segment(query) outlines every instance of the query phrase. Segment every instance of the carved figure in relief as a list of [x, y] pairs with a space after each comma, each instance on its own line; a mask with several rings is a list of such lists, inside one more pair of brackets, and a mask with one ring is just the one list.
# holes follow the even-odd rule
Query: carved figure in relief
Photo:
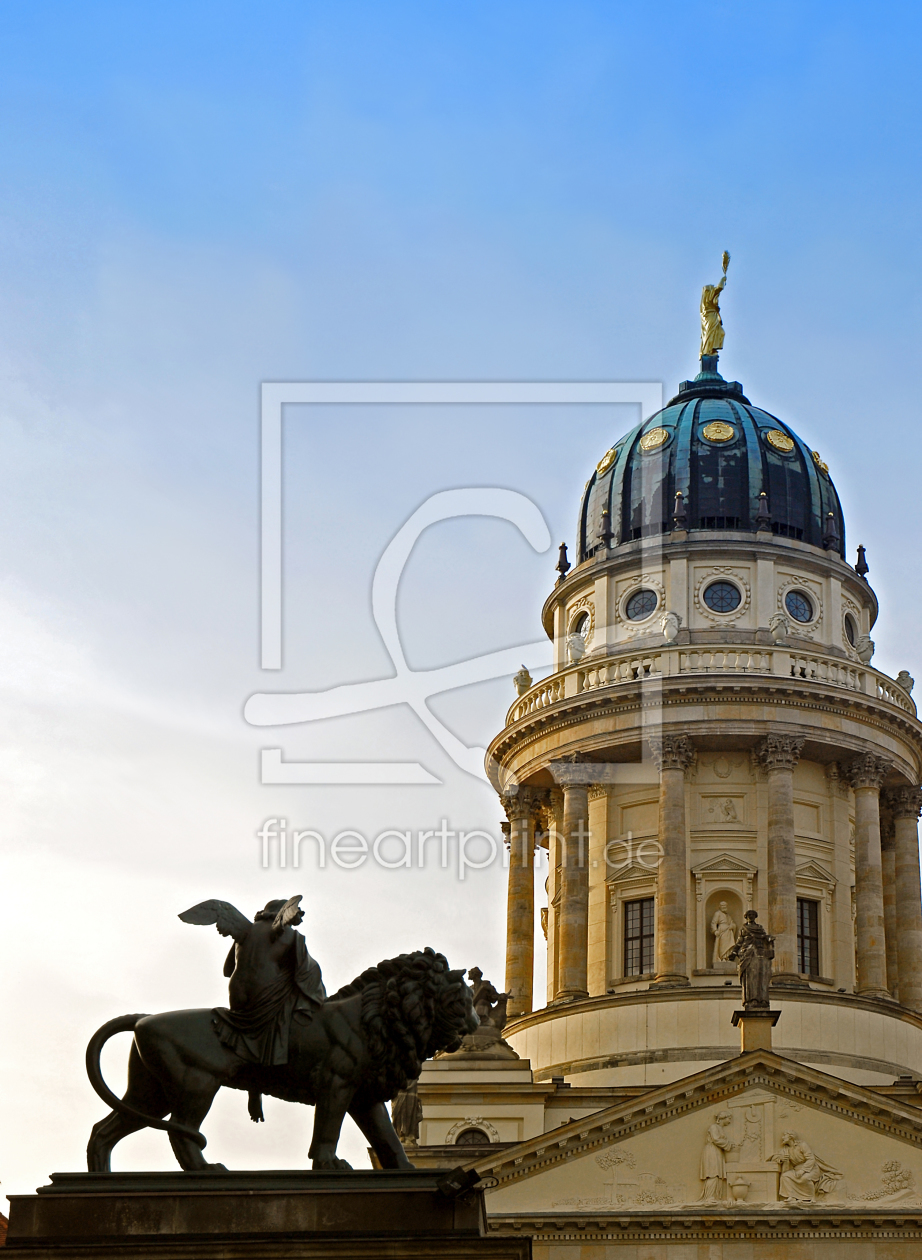
[[729, 914], [726, 901], [721, 901], [717, 910], [711, 920], [710, 930], [715, 939], [713, 953], [712, 966], [716, 968], [721, 963], [725, 961], [736, 943], [737, 925]]
[[743, 1005], [745, 1010], [770, 1010], [769, 995], [769, 986], [771, 978], [771, 963], [774, 957], [774, 940], [757, 921], [757, 912], [750, 910], [745, 913], [745, 923], [734, 946], [727, 955], [728, 961], [736, 961], [743, 994]]
[[727, 1201], [726, 1153], [735, 1147], [728, 1130], [732, 1122], [732, 1115], [725, 1111], [717, 1114], [714, 1121], [707, 1130], [699, 1168], [699, 1178], [704, 1183], [699, 1202], [708, 1203], [718, 1203]]
[[789, 1131], [782, 1134], [782, 1143], [780, 1151], [771, 1156], [771, 1160], [779, 1165], [780, 1176], [779, 1185], [779, 1198], [787, 1202], [795, 1201], [815, 1201], [819, 1196], [828, 1194], [845, 1175], [815, 1155], [809, 1145], [796, 1134]]

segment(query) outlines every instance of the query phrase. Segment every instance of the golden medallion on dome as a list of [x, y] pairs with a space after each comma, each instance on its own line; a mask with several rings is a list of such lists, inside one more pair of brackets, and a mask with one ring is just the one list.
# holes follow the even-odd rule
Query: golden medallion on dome
[[604, 474], [614, 463], [617, 458], [619, 451], [618, 446], [613, 446], [602, 458], [597, 465], [596, 471], [598, 475]]
[[731, 425], [723, 421], [713, 421], [706, 424], [701, 431], [704, 438], [712, 442], [722, 443], [730, 441], [735, 435], [735, 428]]
[[661, 427], [657, 427], [650, 430], [641, 437], [639, 445], [643, 451], [648, 452], [652, 451], [662, 446], [668, 439], [670, 435], [668, 431]]
[[789, 435], [778, 429], [772, 429], [765, 433], [765, 439], [772, 447], [784, 453], [790, 453], [794, 448], [794, 442]]
[[823, 461], [818, 451], [815, 450], [811, 452], [813, 460], [817, 466], [823, 473], [828, 474], [829, 470], [827, 463]]

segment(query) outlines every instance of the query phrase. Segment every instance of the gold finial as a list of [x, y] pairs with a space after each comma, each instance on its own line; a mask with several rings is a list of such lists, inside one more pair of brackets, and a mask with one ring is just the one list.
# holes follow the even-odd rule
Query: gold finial
[[700, 309], [701, 319], [701, 357], [717, 355], [724, 345], [724, 329], [722, 324], [719, 306], [719, 299], [727, 281], [727, 270], [730, 259], [729, 253], [724, 250], [722, 259], [723, 273], [718, 285], [703, 285]]

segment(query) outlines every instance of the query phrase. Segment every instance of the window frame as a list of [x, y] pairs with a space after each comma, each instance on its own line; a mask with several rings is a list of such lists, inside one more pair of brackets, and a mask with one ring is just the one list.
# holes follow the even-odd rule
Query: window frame
[[[625, 979], [635, 978], [651, 973], [655, 968], [655, 896], [645, 896], [637, 898], [625, 899], [622, 903], [622, 974]], [[631, 934], [631, 907], [640, 906], [638, 932]], [[637, 952], [636, 966], [635, 970], [629, 970], [629, 959], [631, 947], [635, 947]], [[644, 907], [649, 907], [648, 917]], [[647, 946], [649, 951], [648, 955], [644, 954]]]
[[[819, 978], [821, 974], [820, 939], [820, 902], [813, 898], [798, 896], [796, 900], [796, 929], [798, 973], [813, 978]], [[805, 933], [804, 914], [802, 907], [813, 907], [806, 915], [811, 932]], [[808, 966], [812, 960], [813, 966]]]

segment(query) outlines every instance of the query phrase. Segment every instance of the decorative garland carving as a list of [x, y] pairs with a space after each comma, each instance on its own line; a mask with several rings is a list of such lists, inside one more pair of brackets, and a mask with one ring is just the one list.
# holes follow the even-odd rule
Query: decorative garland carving
[[[698, 578], [694, 591], [694, 604], [700, 615], [714, 624], [729, 628], [736, 624], [737, 620], [747, 612], [751, 603], [751, 589], [746, 570], [731, 566], [715, 566]], [[722, 577], [729, 578], [740, 590], [742, 597], [740, 605], [731, 612], [725, 613], [716, 612], [708, 607], [702, 598], [704, 588]]]
[[567, 607], [566, 617], [567, 635], [574, 633], [573, 627], [581, 613], [586, 612], [589, 618], [588, 630], [583, 636], [587, 647], [592, 640], [595, 628], [595, 603], [592, 595], [584, 595]]
[[[798, 636], [809, 638], [813, 638], [821, 625], [824, 611], [821, 589], [818, 584], [802, 577], [793, 577], [780, 584], [777, 593], [777, 607], [779, 612], [787, 617], [791, 632]], [[809, 597], [814, 609], [814, 616], [810, 622], [804, 623], [797, 621], [787, 612], [785, 601], [787, 594], [793, 590], [803, 590]]]
[[470, 1128], [478, 1128], [487, 1133], [491, 1142], [496, 1142], [500, 1140], [498, 1131], [490, 1122], [481, 1117], [472, 1117], [468, 1116], [457, 1122], [448, 1130], [445, 1140], [445, 1144], [454, 1144], [457, 1137], [464, 1130]]

